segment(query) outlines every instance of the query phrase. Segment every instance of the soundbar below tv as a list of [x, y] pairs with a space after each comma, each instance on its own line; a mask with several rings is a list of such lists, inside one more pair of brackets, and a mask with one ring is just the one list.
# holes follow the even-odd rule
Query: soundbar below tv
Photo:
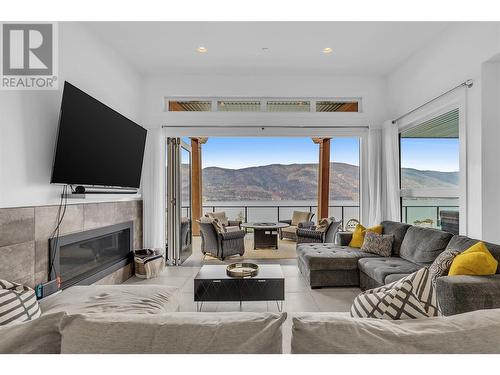
[[147, 130], [69, 83], [65, 82], [61, 107], [58, 133], [51, 183], [75, 185], [112, 187], [121, 188], [140, 188], [140, 183]]

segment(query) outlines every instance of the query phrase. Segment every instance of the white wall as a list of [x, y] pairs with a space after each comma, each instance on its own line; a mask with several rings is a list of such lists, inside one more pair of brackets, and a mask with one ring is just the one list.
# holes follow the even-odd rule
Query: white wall
[[[59, 23], [59, 67], [60, 89], [56, 91], [0, 91], [0, 207], [9, 207], [54, 204], [58, 203], [61, 187], [49, 185], [57, 129], [58, 115], [62, 93], [63, 81], [67, 80], [124, 115], [135, 121], [139, 120], [141, 77], [122, 60], [109, 46], [105, 45], [80, 23]], [[82, 202], [110, 200], [115, 200], [120, 197], [111, 196], [103, 198], [88, 199]]]
[[393, 118], [419, 105], [468, 79], [474, 79], [474, 87], [467, 91], [466, 107], [467, 111], [467, 197], [468, 201], [467, 210], [467, 225], [468, 235], [489, 240], [483, 237], [483, 222], [488, 219], [482, 209], [483, 200], [482, 195], [482, 151], [488, 153], [493, 152], [489, 147], [485, 149], [481, 135], [481, 68], [482, 64], [500, 51], [500, 23], [458, 23], [447, 28], [444, 33], [438, 36], [427, 46], [417, 52], [387, 77], [388, 103], [389, 112]]
[[[359, 126], [380, 125], [387, 116], [385, 105], [385, 80], [381, 78], [367, 77], [295, 75], [173, 75], [148, 76], [142, 104], [144, 121], [148, 127], [157, 127], [165, 124], [172, 125], [224, 125], [228, 126], [249, 125], [275, 125], [279, 124], [317, 126]], [[362, 97], [362, 113], [339, 113], [335, 114], [321, 113], [240, 113], [236, 115], [229, 113], [185, 113], [165, 112], [165, 98], [170, 96], [247, 97]], [[249, 135], [243, 131], [231, 135]]]
[[482, 127], [481, 131], [482, 141], [482, 149], [488, 152], [482, 152], [482, 195], [483, 233], [483, 238], [495, 243], [500, 243], [499, 219], [500, 205], [500, 196], [499, 192], [500, 182], [500, 167], [498, 162], [500, 158], [500, 62], [489, 62], [482, 65]]

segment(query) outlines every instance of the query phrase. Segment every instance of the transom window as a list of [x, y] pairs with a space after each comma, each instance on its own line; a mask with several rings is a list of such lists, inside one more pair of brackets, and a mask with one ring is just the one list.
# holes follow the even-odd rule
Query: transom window
[[178, 99], [166, 98], [165, 106], [165, 110], [171, 112], [320, 112], [324, 113], [345, 112], [357, 113], [361, 111], [361, 98], [324, 99], [306, 98], [274, 98], [270, 99], [260, 98], [194, 98]]

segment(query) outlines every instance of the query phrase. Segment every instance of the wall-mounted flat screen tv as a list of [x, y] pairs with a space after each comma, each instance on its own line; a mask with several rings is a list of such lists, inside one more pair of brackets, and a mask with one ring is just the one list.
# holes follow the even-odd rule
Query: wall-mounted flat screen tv
[[139, 188], [140, 184], [147, 130], [69, 83], [65, 82], [62, 100], [57, 141], [51, 183], [55, 183], [75, 185], [135, 188]]

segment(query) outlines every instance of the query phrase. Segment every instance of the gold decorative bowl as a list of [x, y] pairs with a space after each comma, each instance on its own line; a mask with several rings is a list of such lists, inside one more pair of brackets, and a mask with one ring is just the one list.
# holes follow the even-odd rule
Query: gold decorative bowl
[[253, 277], [257, 275], [258, 271], [259, 268], [257, 264], [251, 263], [235, 263], [228, 265], [226, 268], [227, 275], [231, 277]]

